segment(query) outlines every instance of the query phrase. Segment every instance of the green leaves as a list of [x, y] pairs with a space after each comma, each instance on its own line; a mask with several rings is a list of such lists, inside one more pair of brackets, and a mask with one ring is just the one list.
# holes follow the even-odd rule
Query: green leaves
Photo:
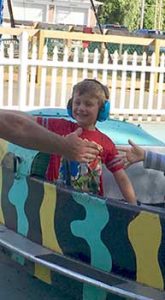
[[[130, 31], [131, 31], [140, 27], [141, 13], [141, 8], [142, 0], [102, 0], [103, 4], [99, 10], [99, 19], [102, 24], [110, 23], [115, 24], [119, 23], [120, 25], [124, 25], [128, 27]], [[165, 0], [162, 0], [162, 7], [160, 7], [160, 0], [145, 0], [144, 19], [144, 28], [153, 29], [158, 29], [159, 25], [161, 30], [165, 30]], [[156, 5], [157, 2], [157, 7]]]

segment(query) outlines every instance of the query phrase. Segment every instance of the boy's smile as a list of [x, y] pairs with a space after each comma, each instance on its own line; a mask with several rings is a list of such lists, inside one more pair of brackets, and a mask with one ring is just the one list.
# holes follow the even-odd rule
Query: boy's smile
[[74, 98], [73, 96], [72, 109], [73, 117], [75, 118], [77, 122], [81, 127], [86, 129], [93, 130], [95, 129], [95, 125], [97, 118], [99, 110], [99, 102], [97, 98], [92, 96], [91, 96], [87, 93], [80, 95], [78, 94], [80, 93], [75, 93]]

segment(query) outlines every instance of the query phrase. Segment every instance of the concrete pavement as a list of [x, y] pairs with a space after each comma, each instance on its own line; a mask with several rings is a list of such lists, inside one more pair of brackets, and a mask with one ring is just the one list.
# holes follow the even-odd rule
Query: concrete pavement
[[22, 270], [19, 266], [15, 267], [15, 265], [3, 255], [0, 250], [0, 300], [75, 300], [67, 295], [66, 291], [62, 291], [39, 280], [31, 276], [27, 273]]

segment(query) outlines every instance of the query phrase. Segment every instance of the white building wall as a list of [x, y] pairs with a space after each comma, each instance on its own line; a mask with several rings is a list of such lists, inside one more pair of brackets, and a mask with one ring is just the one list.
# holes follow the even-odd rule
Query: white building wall
[[87, 9], [83, 9], [77, 8], [57, 6], [56, 8], [55, 19], [55, 23], [66, 24], [83, 25], [87, 25], [88, 21], [88, 11]]
[[[29, 1], [12, 1], [13, 5], [12, 3], [13, 15], [15, 20], [19, 20], [34, 21], [34, 22], [41, 21], [46, 22], [47, 20], [47, 5], [41, 2], [40, 0], [40, 3], [37, 3]], [[4, 18], [10, 18], [6, 0], [4, 0]]]
[[[30, 0], [13, 0], [12, 3], [14, 19], [17, 20], [22, 20], [38, 22], [58, 23], [65, 24], [83, 25], [92, 26], [96, 25], [95, 18], [91, 12], [91, 5], [89, 0], [43, 0], [38, 1]], [[7, 0], [4, 0], [4, 18], [9, 18], [9, 14], [7, 4]], [[53, 6], [55, 11], [53, 13], [52, 10]]]

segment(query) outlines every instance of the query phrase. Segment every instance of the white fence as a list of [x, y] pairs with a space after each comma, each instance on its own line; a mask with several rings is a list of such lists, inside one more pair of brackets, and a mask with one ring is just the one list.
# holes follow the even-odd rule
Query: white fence
[[[47, 53], [47, 46], [44, 47], [42, 60], [38, 60], [37, 46], [33, 45], [29, 56], [29, 45], [27, 32], [23, 32], [20, 38], [18, 58], [14, 53], [12, 42], [8, 50], [8, 55], [5, 54], [2, 42], [0, 46], [0, 104], [1, 108], [10, 108], [24, 110], [29, 110], [44, 107], [65, 107], [73, 85], [84, 78], [95, 78], [108, 86], [110, 90], [111, 112], [111, 116], [116, 118], [142, 121], [143, 120], [164, 120], [165, 112], [165, 58], [163, 53], [161, 57], [160, 62], [156, 65], [155, 52], [151, 57], [149, 62], [145, 52], [141, 57], [137, 56], [136, 52], [131, 56], [126, 53], [121, 57], [117, 52], [112, 56], [113, 62], [109, 64], [109, 58], [106, 50], [101, 62], [100, 55], [97, 48], [92, 56], [87, 50], [82, 53], [77, 45], [71, 55], [66, 46], [62, 54], [59, 54], [57, 46], [54, 49], [53, 56], [50, 58]], [[39, 73], [39, 83], [36, 83], [36, 77]]]

